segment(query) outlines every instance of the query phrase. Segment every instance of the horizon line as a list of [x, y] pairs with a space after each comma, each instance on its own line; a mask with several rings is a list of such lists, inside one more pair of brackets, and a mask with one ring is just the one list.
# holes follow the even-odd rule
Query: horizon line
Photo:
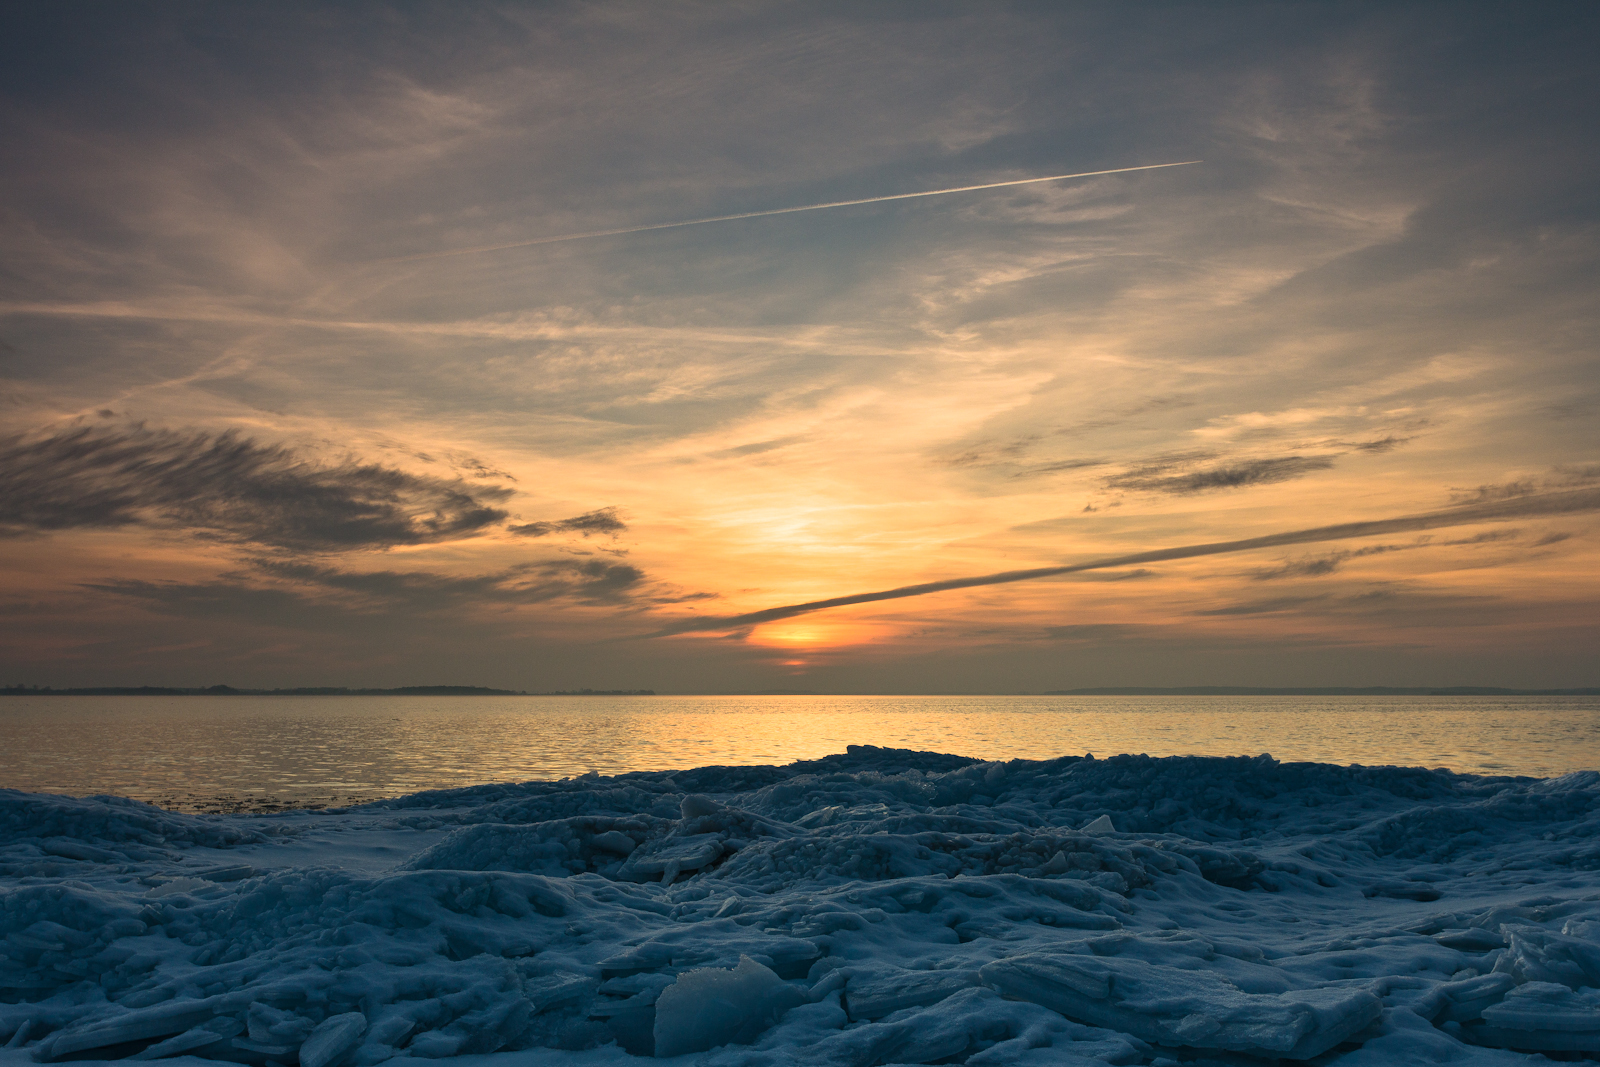
[[[1543, 687], [1476, 685], [1364, 685], [1360, 686], [1199, 684], [1168, 686], [1092, 686], [1064, 689], [995, 691], [987, 690], [848, 690], [828, 691], [781, 688], [725, 690], [689, 690], [673, 692], [650, 689], [601, 689], [515, 690], [484, 686], [439, 685], [381, 686], [285, 686], [273, 687], [118, 685], [51, 687], [20, 684], [0, 687], [0, 696], [59, 695], [132, 696], [144, 695], [247, 696], [268, 695], [347, 696], [396, 696], [431, 695], [551, 697], [556, 696], [800, 696], [822, 697], [845, 696], [925, 697], [940, 696], [1004, 697], [1102, 695], [1385, 695], [1600, 695], [1600, 685]], [[428, 694], [415, 691], [430, 689], [465, 690], [454, 694]]]

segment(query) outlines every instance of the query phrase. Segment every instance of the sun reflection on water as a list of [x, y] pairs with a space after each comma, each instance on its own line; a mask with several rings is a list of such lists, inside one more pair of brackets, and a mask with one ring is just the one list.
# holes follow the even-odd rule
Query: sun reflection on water
[[844, 751], [851, 743], [920, 749], [999, 759], [1118, 753], [1232, 755], [1270, 754], [1283, 761], [1445, 766], [1462, 772], [1548, 776], [1600, 766], [1600, 698], [993, 697], [732, 696], [728, 697], [428, 697], [8, 698], [0, 708], [0, 786], [80, 795], [108, 793], [147, 799], [234, 794], [362, 799], [474, 784], [729, 764], [782, 764]]

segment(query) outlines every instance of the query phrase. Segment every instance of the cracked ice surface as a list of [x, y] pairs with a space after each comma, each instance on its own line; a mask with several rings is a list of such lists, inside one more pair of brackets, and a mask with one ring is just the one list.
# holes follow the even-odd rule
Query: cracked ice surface
[[1268, 758], [1075, 758], [990, 764], [948, 755], [854, 747], [847, 754], [785, 767], [708, 768], [435, 791], [345, 810], [254, 816], [181, 816], [128, 800], [0, 792], [0, 1065], [132, 1058], [335, 1067], [365, 1067], [395, 1059], [488, 1056], [484, 1066], [627, 1064], [652, 1054], [703, 1065], [1020, 1064], [1508, 1064], [1600, 1053], [1600, 773], [1551, 779], [1489, 778], [1410, 768], [1282, 764]]

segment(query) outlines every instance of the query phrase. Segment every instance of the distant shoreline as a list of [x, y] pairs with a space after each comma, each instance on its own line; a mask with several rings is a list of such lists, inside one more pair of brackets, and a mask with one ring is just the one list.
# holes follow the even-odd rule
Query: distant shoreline
[[1037, 694], [1049, 696], [1131, 695], [1234, 696], [1333, 696], [1338, 695], [1359, 696], [1382, 695], [1415, 696], [1553, 696], [1559, 695], [1582, 696], [1600, 695], [1600, 687], [1538, 689], [1504, 688], [1479, 686], [1411, 687], [1255, 687], [1233, 686], [1191, 686], [1187, 687], [1103, 687], [1048, 691]]
[[[940, 696], [1488, 696], [1600, 696], [1600, 687], [1549, 688], [1545, 689], [1468, 686], [1397, 687], [1296, 687], [1188, 686], [1184, 687], [1097, 687], [1033, 692], [995, 693], [827, 693], [792, 690], [665, 694], [683, 696]], [[61, 688], [18, 686], [0, 687], [1, 696], [658, 696], [656, 691], [647, 689], [523, 691], [474, 686], [413, 686], [390, 688], [304, 687], [261, 689], [218, 685], [209, 687], [110, 686]]]
[[140, 686], [77, 687], [65, 688], [13, 686], [0, 687], [0, 696], [343, 696], [655, 696], [654, 690], [581, 690], [541, 692], [516, 691], [474, 686], [412, 686], [393, 688], [302, 687], [270, 689], [252, 689], [218, 685], [199, 688]]

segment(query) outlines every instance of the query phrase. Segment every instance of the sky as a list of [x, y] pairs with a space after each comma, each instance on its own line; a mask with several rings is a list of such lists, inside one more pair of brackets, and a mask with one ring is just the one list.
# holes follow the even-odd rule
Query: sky
[[[528, 690], [650, 688], [663, 692], [1029, 692], [1095, 686], [1600, 685], [1600, 278], [1600, 93], [1592, 51], [1600, 15], [1588, 5], [1107, 3], [68, 3], [0, 13], [0, 684], [259, 686], [469, 684]], [[1184, 165], [775, 214], [777, 209], [1169, 163]]]

